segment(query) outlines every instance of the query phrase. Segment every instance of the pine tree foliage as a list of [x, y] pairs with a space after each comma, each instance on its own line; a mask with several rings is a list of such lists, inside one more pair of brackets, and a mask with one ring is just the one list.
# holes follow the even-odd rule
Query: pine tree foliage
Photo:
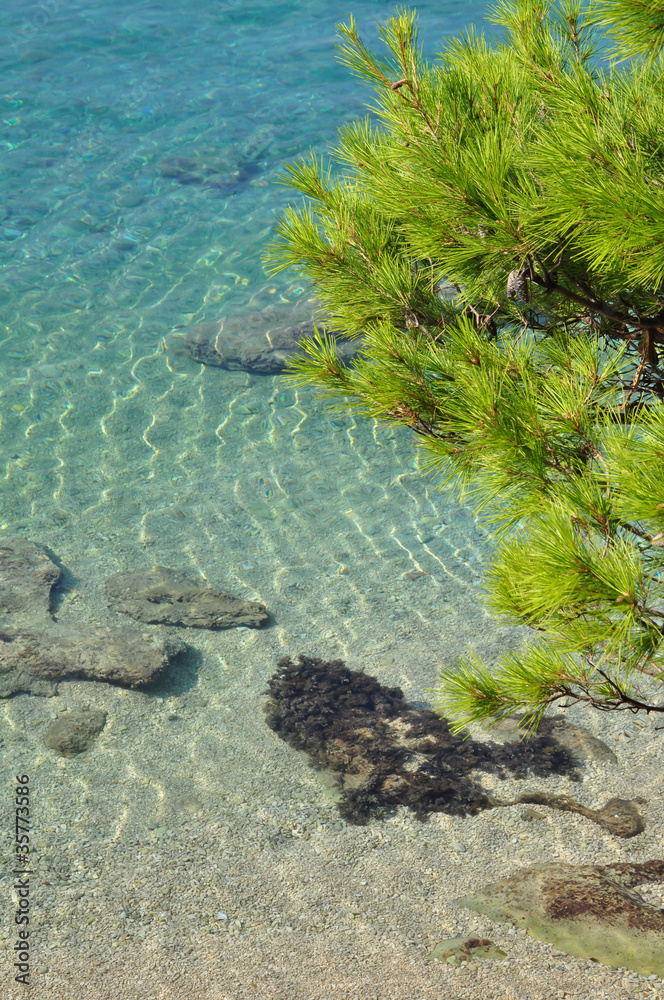
[[422, 58], [414, 12], [402, 10], [381, 29], [385, 55], [377, 57], [360, 40], [354, 20], [339, 26], [341, 62], [375, 88], [371, 116], [342, 127], [330, 164], [313, 155], [288, 167], [285, 181], [307, 197], [303, 206], [288, 209], [264, 258], [271, 274], [295, 264], [313, 283], [329, 328], [363, 338], [359, 358], [344, 368], [324, 323], [291, 367], [292, 384], [312, 384], [343, 407], [349, 399], [363, 415], [411, 427], [428, 456], [428, 468], [493, 526], [498, 547], [486, 580], [487, 604], [499, 617], [535, 628], [537, 640], [489, 668], [472, 653], [441, 673], [436, 693], [438, 708], [456, 719], [457, 728], [521, 711], [527, 728], [556, 700], [587, 702], [597, 708], [664, 711], [643, 689], [664, 676], [664, 223], [664, 3], [653, 0], [605, 0], [591, 7], [572, 0], [501, 0], [491, 17], [503, 29], [503, 41], [491, 44], [473, 30], [450, 40], [433, 65]]
[[615, 55], [624, 58], [643, 57], [658, 58], [664, 43], [664, 6], [660, 0], [602, 0], [596, 6], [596, 14], [595, 23], [606, 27], [615, 47]]

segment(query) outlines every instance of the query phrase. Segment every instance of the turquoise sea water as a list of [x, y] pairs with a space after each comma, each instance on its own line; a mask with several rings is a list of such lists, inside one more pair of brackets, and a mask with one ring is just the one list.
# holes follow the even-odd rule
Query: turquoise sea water
[[[343, 856], [334, 809], [303, 762], [268, 730], [261, 717], [265, 686], [280, 655], [305, 651], [325, 658], [340, 657], [425, 704], [436, 667], [473, 646], [487, 655], [502, 651], [508, 636], [480, 609], [477, 596], [487, 539], [470, 514], [421, 476], [411, 435], [345, 413], [332, 417], [313, 393], [290, 390], [277, 378], [202, 367], [182, 351], [188, 325], [307, 296], [307, 288], [291, 276], [267, 280], [259, 259], [277, 216], [293, 195], [275, 182], [284, 162], [313, 147], [324, 152], [341, 122], [362, 114], [371, 93], [334, 61], [335, 24], [354, 12], [363, 38], [372, 46], [393, 5], [380, 2], [198, 2], [3, 1], [0, 34], [5, 40], [0, 71], [0, 538], [19, 536], [47, 545], [68, 569], [70, 586], [58, 617], [84, 626], [128, 621], [108, 611], [101, 586], [110, 573], [156, 562], [195, 573], [238, 596], [264, 602], [272, 615], [272, 629], [186, 634], [202, 656], [197, 678], [153, 696], [78, 681], [62, 685], [56, 700], [21, 695], [5, 702], [0, 731], [9, 759], [31, 768], [41, 788], [39, 846], [45, 865], [107, 883], [108, 909], [84, 896], [80, 912], [110, 929], [132, 875], [144, 851], [160, 850], [164, 872], [200, 837], [207, 864], [245, 863], [272, 901], [270, 878], [302, 864], [296, 883], [306, 885], [318, 857], [297, 839], [317, 822], [331, 856]], [[38, 952], [45, 998], [77, 995], [58, 991], [56, 971], [93, 953], [101, 974], [84, 996], [101, 999], [105, 954], [112, 970], [121, 962], [114, 929], [93, 942], [58, 894], [44, 906]], [[55, 712], [84, 703], [104, 707], [110, 718], [93, 751], [65, 763], [44, 749], [42, 733]], [[432, 58], [443, 38], [484, 15], [485, 5], [429, 1], [418, 4], [424, 52]], [[158, 924], [151, 967], [159, 971], [163, 955], [181, 955], [191, 927], [186, 899]], [[217, 909], [242, 916], [242, 906], [225, 884], [216, 883], [208, 917], [213, 934]], [[261, 840], [264, 830], [291, 829], [293, 841]], [[425, 916], [414, 897], [411, 932]], [[413, 838], [403, 820], [402, 858]], [[232, 175], [242, 159], [252, 165], [239, 180]], [[212, 991], [206, 997], [246, 996]]]
[[[0, 269], [1, 531], [40, 531], [54, 523], [92, 539], [117, 531], [134, 544], [170, 518], [166, 503], [186, 508], [185, 523], [200, 525], [216, 505], [230, 502], [226, 462], [220, 426], [244, 445], [268, 433], [275, 435], [275, 457], [289, 447], [304, 414], [290, 409], [271, 426], [280, 403], [266, 402], [279, 386], [264, 379], [251, 395], [257, 400], [265, 393], [260, 420], [229, 423], [238, 382], [226, 373], [203, 370], [181, 356], [181, 334], [189, 324], [307, 294], [301, 282], [266, 280], [259, 258], [276, 216], [293, 194], [274, 182], [284, 162], [313, 147], [322, 150], [334, 140], [338, 124], [361, 113], [371, 93], [334, 61], [335, 24], [350, 13], [349, 6], [319, 2], [113, 3], [5, 0], [0, 15], [4, 44], [0, 73]], [[442, 38], [483, 15], [485, 5], [426, 2], [419, 5], [421, 33], [427, 55], [433, 56]], [[393, 11], [390, 4], [363, 1], [351, 5], [367, 43], [377, 44], [378, 25]], [[240, 156], [251, 156], [250, 176], [234, 183], [232, 173]], [[193, 160], [199, 169], [193, 180], [179, 164]], [[212, 486], [212, 467], [223, 477]], [[237, 497], [240, 467], [231, 492]]]

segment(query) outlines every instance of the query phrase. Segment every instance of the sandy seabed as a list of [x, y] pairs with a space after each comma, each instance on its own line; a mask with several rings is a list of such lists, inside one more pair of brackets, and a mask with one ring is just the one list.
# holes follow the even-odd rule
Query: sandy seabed
[[[274, 380], [203, 370], [196, 376], [201, 404], [196, 409], [191, 388], [145, 383], [129, 406], [146, 410], [138, 426], [79, 415], [77, 452], [67, 437], [58, 444], [58, 489], [47, 476], [22, 479], [2, 533], [46, 544], [68, 570], [57, 619], [81, 626], [120, 624], [166, 634], [165, 626], [140, 626], [108, 608], [102, 585], [111, 572], [158, 563], [201, 574], [211, 583], [268, 606], [272, 624], [259, 630], [177, 630], [196, 652], [187, 669], [173, 671], [149, 692], [81, 681], [61, 683], [56, 698], [18, 695], [2, 702], [0, 729], [5, 778], [2, 893], [5, 918], [0, 928], [3, 997], [42, 1000], [335, 1000], [351, 996], [367, 1000], [604, 1000], [661, 997], [663, 984], [568, 956], [454, 905], [454, 899], [527, 865], [543, 862], [601, 863], [662, 857], [662, 735], [651, 720], [568, 709], [567, 718], [605, 740], [619, 761], [585, 764], [580, 783], [561, 776], [504, 781], [478, 772], [475, 777], [507, 798], [532, 789], [569, 794], [594, 809], [614, 796], [645, 799], [646, 831], [631, 841], [618, 840], [579, 815], [549, 812], [529, 822], [518, 805], [463, 818], [438, 813], [422, 823], [404, 808], [360, 827], [342, 821], [330, 786], [264, 723], [265, 690], [279, 658], [303, 653], [366, 671], [419, 707], [430, 705], [436, 670], [472, 647], [489, 662], [527, 637], [525, 630], [500, 625], [481, 607], [479, 582], [491, 545], [469, 511], [442, 494], [419, 472], [407, 434], [346, 416], [329, 418], [311, 396], [278, 390]], [[13, 983], [11, 878], [13, 774], [29, 773], [32, 792], [31, 988]], [[64, 760], [45, 745], [45, 731], [64, 710], [87, 705], [107, 711], [108, 723], [88, 751]], [[426, 960], [435, 943], [473, 930], [508, 952], [506, 961], [460, 970]], [[663, 887], [649, 886], [651, 901]]]
[[[332, 792], [302, 756], [281, 741], [263, 722], [264, 688], [283, 646], [277, 631], [232, 630], [196, 637], [203, 660], [197, 676], [148, 694], [84, 682], [62, 683], [57, 698], [15, 697], [6, 702], [2, 731], [4, 759], [29, 769], [35, 817], [32, 906], [32, 996], [45, 1000], [87, 1000], [201, 997], [212, 1000], [331, 1000], [351, 996], [369, 1000], [412, 1000], [576, 998], [658, 997], [662, 984], [558, 953], [524, 934], [456, 907], [454, 898], [527, 865], [544, 861], [596, 863], [661, 857], [661, 736], [650, 723], [568, 709], [567, 716], [607, 741], [620, 761], [585, 764], [582, 783], [558, 776], [505, 781], [476, 772], [482, 782], [507, 796], [535, 788], [570, 794], [594, 808], [613, 796], [646, 798], [647, 831], [630, 841], [616, 839], [579, 815], [548, 812], [544, 819], [526, 821], [518, 805], [465, 818], [436, 813], [423, 823], [402, 807], [388, 818], [353, 827], [339, 817]], [[391, 633], [374, 620], [359, 641], [368, 651], [362, 659], [348, 655], [347, 663], [405, 688], [411, 701], [423, 703], [436, 662], [408, 636]], [[93, 747], [81, 756], [64, 760], [43, 746], [43, 730], [57, 712], [83, 703], [106, 709], [109, 721]], [[426, 960], [437, 941], [472, 931], [488, 937], [508, 954], [507, 960], [459, 970]], [[454, 642], [473, 641], [481, 652], [484, 612], [468, 607], [459, 621]], [[0, 943], [7, 966], [13, 941], [9, 920], [4, 922]], [[19, 986], [4, 996], [25, 997]]]

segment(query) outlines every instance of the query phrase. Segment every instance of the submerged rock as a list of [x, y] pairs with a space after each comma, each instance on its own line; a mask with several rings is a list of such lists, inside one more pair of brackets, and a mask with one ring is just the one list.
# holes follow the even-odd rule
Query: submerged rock
[[[200, 323], [190, 327], [185, 339], [185, 350], [197, 361], [206, 365], [270, 375], [282, 372], [290, 359], [301, 353], [299, 345], [301, 340], [314, 334], [313, 305], [299, 304], [295, 307], [271, 305], [262, 310], [240, 315], [232, 315], [213, 323]], [[336, 340], [339, 359], [346, 364], [356, 356], [360, 345], [360, 340], [351, 340], [337, 335]]]
[[75, 628], [52, 623], [40, 629], [16, 629], [0, 628], [0, 698], [21, 692], [50, 696], [56, 692], [58, 681], [73, 678], [108, 682], [131, 687], [141, 687], [157, 679], [174, 658], [186, 648], [182, 643], [166, 642], [156, 636], [122, 628], [102, 628], [82, 632]]
[[479, 961], [486, 960], [499, 960], [507, 957], [507, 953], [498, 948], [494, 943], [471, 932], [472, 933], [439, 942], [427, 956], [428, 960], [458, 966], [465, 962], [470, 966]]
[[269, 618], [265, 606], [259, 603], [235, 598], [193, 579], [184, 573], [161, 566], [113, 574], [105, 584], [110, 606], [115, 610], [123, 612], [141, 622], [214, 629], [222, 629], [240, 626], [258, 628]]
[[274, 136], [272, 127], [259, 127], [242, 143], [235, 143], [224, 152], [218, 147], [201, 147], [197, 144], [182, 147], [177, 154], [167, 158], [160, 163], [158, 169], [162, 176], [184, 185], [198, 185], [226, 190], [231, 190], [255, 177], [261, 170], [261, 162], [267, 154]]
[[50, 613], [52, 588], [62, 579], [62, 572], [42, 547], [29, 540], [3, 540], [0, 546], [0, 698], [19, 693], [50, 696], [56, 693], [58, 681], [74, 678], [107, 682], [132, 687], [143, 686], [157, 679], [168, 665], [187, 648], [183, 642], [167, 642], [156, 636], [128, 628], [85, 628], [55, 621]]
[[594, 810], [564, 795], [551, 795], [544, 792], [533, 793], [524, 793], [514, 800], [504, 801], [496, 800], [495, 804], [504, 806], [525, 803], [544, 805], [562, 811], [574, 812], [592, 820], [615, 836], [623, 838], [630, 838], [644, 831], [645, 821], [635, 801], [612, 797], [600, 810]]
[[557, 862], [531, 866], [455, 902], [498, 921], [508, 921], [527, 930], [537, 940], [548, 942], [561, 951], [608, 965], [628, 968], [642, 975], [664, 976], [664, 912], [643, 900], [633, 887], [648, 882], [664, 881], [664, 860], [652, 860], [641, 864], [619, 863], [604, 865], [568, 865]]
[[4, 539], [0, 545], [0, 617], [5, 618], [9, 615], [22, 615], [27, 617], [46, 618], [49, 614], [52, 587], [60, 580], [62, 573], [43, 548], [30, 541], [22, 539]]
[[[535, 735], [530, 738], [536, 740], [544, 736], [552, 737], [558, 745], [564, 746], [577, 761], [582, 764], [589, 761], [617, 763], [618, 759], [612, 750], [601, 740], [586, 730], [570, 723], [560, 715], [542, 718]], [[500, 720], [496, 723], [492, 722], [489, 729], [491, 737], [515, 743], [525, 735], [519, 725], [524, 716], [514, 715]]]
[[69, 757], [85, 752], [104, 727], [107, 719], [106, 711], [87, 708], [80, 708], [65, 713], [48, 729], [45, 741], [47, 746], [64, 756]]
[[164, 177], [184, 185], [190, 185], [195, 184], [219, 188], [232, 188], [249, 180], [255, 171], [251, 166], [244, 166], [235, 161], [218, 157], [211, 157], [205, 158], [193, 156], [183, 156], [179, 155], [168, 158], [159, 165], [159, 172]]

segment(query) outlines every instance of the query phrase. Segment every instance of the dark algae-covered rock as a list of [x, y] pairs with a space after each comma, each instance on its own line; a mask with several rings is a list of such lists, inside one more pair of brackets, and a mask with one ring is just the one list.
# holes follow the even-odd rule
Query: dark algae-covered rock
[[63, 756], [72, 757], [85, 751], [105, 726], [107, 717], [105, 711], [88, 708], [80, 708], [65, 713], [48, 729], [46, 736], [46, 745]]
[[278, 661], [279, 670], [271, 677], [266, 714], [268, 725], [293, 747], [307, 753], [315, 767], [334, 773], [340, 792], [339, 810], [349, 822], [365, 823], [371, 814], [401, 803], [421, 816], [435, 812], [463, 815], [484, 809], [522, 803], [537, 804], [585, 816], [617, 836], [630, 837], [644, 830], [643, 819], [635, 803], [613, 798], [602, 810], [593, 810], [567, 796], [527, 791], [514, 800], [503, 800], [484, 789], [471, 772], [477, 770], [502, 776], [525, 777], [527, 773], [543, 777], [556, 773], [578, 779], [577, 762], [571, 751], [546, 732], [524, 742], [486, 743], [452, 734], [446, 721], [433, 712], [409, 707], [400, 688], [388, 688], [362, 672], [349, 670], [342, 661], [324, 661], [300, 655], [298, 664], [286, 657]]
[[374, 811], [401, 804], [420, 814], [440, 812], [463, 815], [491, 807], [495, 802], [471, 774], [474, 769], [501, 774], [549, 774], [553, 772], [575, 776], [575, 766], [566, 750], [544, 740], [547, 752], [535, 742], [504, 746], [479, 742], [452, 735], [446, 722], [431, 711], [409, 708], [400, 689], [384, 687], [376, 679], [361, 672], [349, 670], [341, 660], [331, 662], [300, 656], [298, 664], [285, 657], [277, 662], [279, 669], [269, 681], [269, 698], [266, 708], [267, 724], [294, 748], [307, 752], [315, 766], [335, 772], [341, 792], [340, 811], [350, 822], [365, 822]]
[[530, 866], [457, 901], [461, 905], [499, 921], [508, 921], [527, 930], [537, 940], [548, 942], [561, 951], [612, 966], [625, 967], [643, 975], [664, 976], [664, 911], [648, 903], [633, 889], [642, 883], [664, 881], [664, 860], [651, 860], [643, 863], [617, 863], [606, 865], [568, 865], [557, 862]]
[[269, 618], [266, 609], [262, 604], [232, 597], [215, 588], [206, 585], [179, 571], [160, 566], [114, 574], [105, 583], [110, 606], [115, 610], [123, 612], [144, 623], [163, 624], [213, 629], [222, 629], [240, 626], [258, 628]]

